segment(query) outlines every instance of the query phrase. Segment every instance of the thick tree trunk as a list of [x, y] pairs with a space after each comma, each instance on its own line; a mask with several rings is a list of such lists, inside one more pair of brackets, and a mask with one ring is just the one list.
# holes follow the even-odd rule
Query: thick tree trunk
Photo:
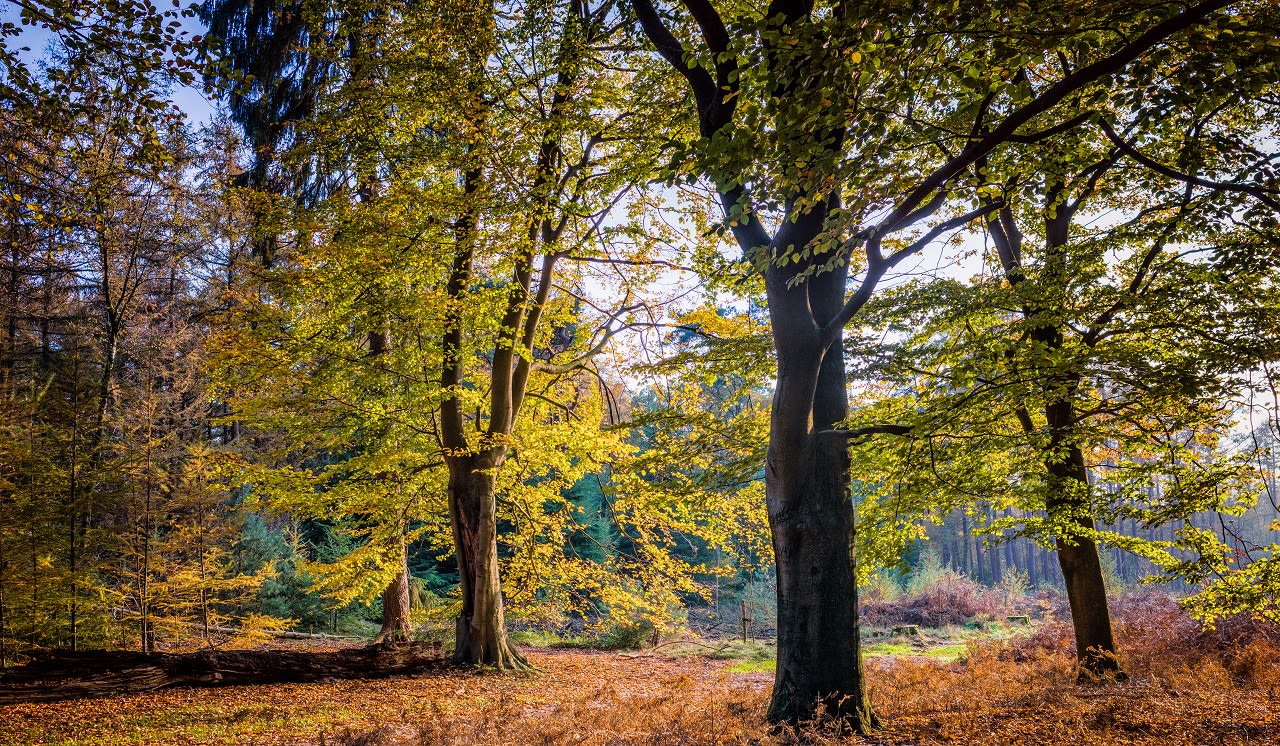
[[767, 717], [773, 722], [796, 723], [819, 713], [841, 719], [859, 733], [879, 726], [866, 695], [858, 629], [856, 584], [853, 552], [854, 530], [852, 504], [848, 489], [848, 454], [843, 439], [810, 437], [797, 453], [780, 457], [802, 467], [796, 473], [775, 468], [773, 454], [765, 477], [777, 570], [778, 633], [775, 683]]
[[495, 474], [505, 457], [505, 448], [495, 447], [479, 454], [449, 459], [449, 508], [456, 550], [463, 604], [456, 623], [456, 642], [454, 660], [461, 663], [482, 664], [501, 670], [527, 670], [531, 666], [507, 640], [496, 543], [496, 507]]
[[401, 566], [396, 576], [382, 594], [383, 611], [381, 627], [374, 644], [395, 641], [404, 641], [410, 639], [412, 631], [411, 618], [410, 578], [407, 560], [407, 548], [401, 539]]
[[[843, 423], [848, 413], [843, 345], [839, 339], [824, 350], [818, 332], [841, 307], [846, 276], [843, 269], [817, 276], [799, 287], [789, 288], [788, 277], [769, 276], [770, 304], [779, 364], [778, 382], [773, 402], [766, 480], [766, 496], [777, 569], [778, 638], [775, 683], [767, 717], [774, 723], [797, 723], [819, 714], [837, 718], [852, 731], [863, 733], [879, 726], [867, 696], [860, 648], [854, 550], [854, 514], [850, 489], [848, 444], [844, 438], [822, 433]], [[822, 225], [822, 215], [808, 215], [792, 223], [798, 235]], [[802, 239], [783, 230], [778, 240], [802, 245]]]
[[1092, 540], [1078, 537], [1071, 544], [1060, 538], [1057, 542], [1057, 552], [1065, 583], [1068, 600], [1070, 604], [1078, 658], [1083, 670], [1095, 674], [1121, 671], [1116, 652], [1102, 572], [1096, 545]]

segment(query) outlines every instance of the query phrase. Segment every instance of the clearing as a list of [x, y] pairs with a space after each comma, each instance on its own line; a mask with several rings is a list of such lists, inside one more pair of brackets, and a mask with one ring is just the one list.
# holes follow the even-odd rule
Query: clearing
[[[514, 677], [454, 669], [417, 677], [209, 689], [185, 688], [56, 703], [0, 707], [0, 744], [310, 744], [376, 746], [467, 744], [757, 744], [797, 742], [795, 732], [771, 737], [762, 720], [773, 676], [760, 665], [768, 649], [759, 645], [745, 649], [724, 648], [717, 658], [666, 649], [637, 653], [550, 649], [525, 649], [542, 672]], [[1032, 635], [1011, 640], [967, 643], [964, 654], [946, 663], [946, 656], [871, 657], [868, 667], [874, 701], [888, 728], [869, 739], [841, 738], [819, 721], [803, 731], [806, 742], [861, 744], [986, 744], [1037, 743], [1186, 745], [1280, 743], [1280, 668], [1272, 638], [1205, 635], [1157, 610], [1120, 628], [1130, 681], [1077, 683], [1063, 625], [1046, 625]]]

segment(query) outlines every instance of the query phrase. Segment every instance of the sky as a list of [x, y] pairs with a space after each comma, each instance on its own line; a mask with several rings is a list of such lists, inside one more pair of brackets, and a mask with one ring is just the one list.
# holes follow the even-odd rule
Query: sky
[[[0, 22], [12, 23], [19, 28], [19, 35], [3, 40], [5, 47], [16, 50], [19, 58], [34, 72], [38, 71], [41, 61], [47, 58], [50, 51], [53, 34], [47, 29], [23, 24], [19, 6], [12, 0], [0, 0]], [[188, 117], [191, 124], [197, 127], [211, 122], [216, 112], [216, 103], [203, 94], [202, 85], [198, 82], [192, 86], [177, 86], [170, 93], [171, 99]], [[206, 29], [198, 17], [179, 18], [182, 30], [190, 35], [203, 35]]]

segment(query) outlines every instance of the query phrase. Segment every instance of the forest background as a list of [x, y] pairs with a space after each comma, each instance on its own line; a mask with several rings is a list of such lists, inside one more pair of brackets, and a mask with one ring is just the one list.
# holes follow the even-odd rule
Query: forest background
[[[646, 2], [224, 3], [167, 11], [143, 2], [12, 4], [4, 35], [0, 397], [0, 666], [48, 648], [174, 649], [258, 643], [279, 631], [441, 639], [467, 659], [520, 668], [508, 628], [629, 647], [715, 623], [768, 636], [778, 630], [778, 579], [765, 494], [767, 450], [777, 429], [779, 270], [788, 289], [840, 279], [859, 300], [838, 343], [845, 410], [820, 427], [849, 457], [843, 501], [857, 514], [857, 574], [872, 601], [958, 577], [1015, 594], [1064, 587], [1063, 554], [1090, 553], [1107, 591], [1149, 579], [1170, 584], [1206, 622], [1239, 612], [1277, 621], [1276, 334], [1276, 6], [1249, 2], [1154, 39], [1128, 66], [1084, 85], [953, 174], [896, 224], [877, 223], [937, 160], [951, 164], [974, 141], [1130, 40], [1182, 17], [1160, 2], [1139, 14], [1104, 2], [1049, 35], [1036, 9], [1000, 2], [984, 13], [884, 4], [881, 27], [812, 14], [796, 39], [728, 2], [721, 13], [741, 45], [722, 48], [706, 16], [656, 10]], [[726, 62], [755, 43], [784, 71], [790, 55], [857, 83], [756, 78]], [[753, 220], [777, 233], [801, 223], [821, 201], [826, 222], [804, 243], [729, 246]], [[731, 137], [709, 127], [697, 70], [741, 98]], [[219, 114], [198, 127], [171, 100], [174, 89], [203, 84]], [[43, 55], [17, 51], [30, 27], [48, 32]], [[679, 34], [682, 54], [664, 54], [655, 17]], [[793, 111], [776, 81], [805, 89]], [[836, 135], [823, 110], [855, 123]], [[781, 123], [806, 133], [800, 152]]]

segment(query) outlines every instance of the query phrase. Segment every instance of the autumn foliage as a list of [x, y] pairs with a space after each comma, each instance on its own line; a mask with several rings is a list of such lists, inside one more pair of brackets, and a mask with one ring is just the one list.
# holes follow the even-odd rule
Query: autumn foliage
[[1165, 594], [1130, 594], [1117, 605], [1118, 634], [1131, 680], [1078, 682], [1068, 623], [1049, 621], [1031, 635], [1006, 642], [973, 644], [964, 658], [944, 665], [924, 658], [881, 658], [868, 661], [872, 697], [887, 726], [868, 740], [840, 734], [835, 724], [819, 719], [798, 730], [771, 734], [764, 720], [771, 673], [732, 673], [728, 662], [707, 657], [675, 657], [660, 650], [634, 654], [569, 650], [526, 651], [539, 672], [508, 678], [460, 668], [418, 677], [319, 684], [175, 690], [94, 700], [0, 708], [0, 743], [181, 743], [326, 744], [330, 746], [404, 746], [460, 744], [942, 744], [1074, 743], [1085, 744], [1260, 744], [1280, 740], [1280, 629], [1236, 618], [1205, 631]]

